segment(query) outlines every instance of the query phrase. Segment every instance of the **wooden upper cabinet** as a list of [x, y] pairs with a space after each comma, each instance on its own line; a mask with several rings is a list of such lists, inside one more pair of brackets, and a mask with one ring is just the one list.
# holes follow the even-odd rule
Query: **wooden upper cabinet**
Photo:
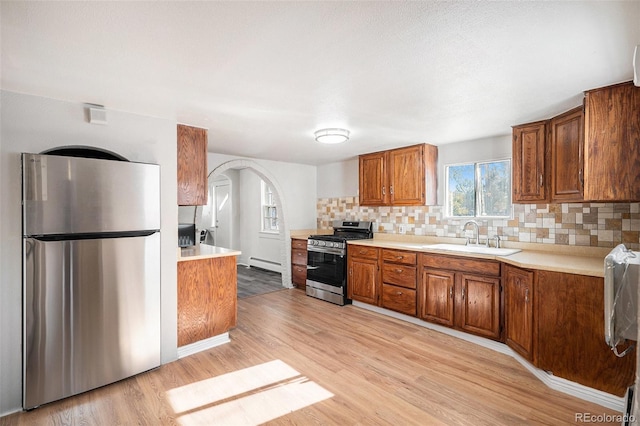
[[584, 199], [594, 201], [640, 201], [640, 88], [629, 82], [585, 92], [585, 149], [584, 172], [585, 176]]
[[513, 202], [530, 202], [547, 201], [547, 197], [546, 158], [546, 144], [547, 120], [513, 127], [513, 147], [512, 151], [513, 161]]
[[563, 202], [568, 201], [582, 201], [584, 184], [584, 157], [583, 153], [584, 139], [584, 111], [582, 106], [550, 119], [550, 135], [549, 140], [550, 144], [551, 174], [551, 200]]
[[206, 129], [192, 127], [178, 124], [177, 129], [177, 155], [178, 165], [177, 169], [178, 189], [178, 205], [207, 205], [208, 186], [207, 181], [207, 147], [208, 135]]
[[388, 152], [379, 152], [359, 156], [359, 183], [360, 205], [385, 205], [389, 203], [387, 164]]
[[359, 158], [359, 181], [360, 205], [370, 206], [389, 205], [409, 206], [414, 205], [431, 205], [436, 204], [437, 182], [437, 147], [429, 144], [421, 144], [398, 149], [362, 155]]

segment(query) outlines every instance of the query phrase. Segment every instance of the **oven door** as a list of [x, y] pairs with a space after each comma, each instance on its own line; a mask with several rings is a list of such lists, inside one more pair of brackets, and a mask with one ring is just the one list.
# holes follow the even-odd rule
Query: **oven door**
[[329, 249], [325, 248], [320, 249], [308, 247], [307, 272], [307, 280], [329, 285], [337, 289], [334, 291], [341, 293], [346, 281], [346, 256], [344, 250]]

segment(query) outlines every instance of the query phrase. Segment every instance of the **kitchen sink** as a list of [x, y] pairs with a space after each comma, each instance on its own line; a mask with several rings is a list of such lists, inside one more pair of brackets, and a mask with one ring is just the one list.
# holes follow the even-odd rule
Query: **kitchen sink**
[[522, 251], [519, 249], [497, 248], [492, 247], [468, 245], [448, 244], [443, 243], [439, 244], [424, 245], [423, 248], [428, 249], [447, 251], [453, 252], [468, 253], [483, 254], [499, 256], [507, 256]]

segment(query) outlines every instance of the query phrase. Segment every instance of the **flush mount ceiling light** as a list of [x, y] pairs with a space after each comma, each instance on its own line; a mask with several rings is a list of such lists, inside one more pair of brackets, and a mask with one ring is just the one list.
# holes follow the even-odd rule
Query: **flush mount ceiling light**
[[315, 139], [316, 141], [327, 144], [334, 144], [346, 142], [349, 138], [350, 133], [347, 129], [333, 128], [326, 129], [320, 129], [314, 133]]

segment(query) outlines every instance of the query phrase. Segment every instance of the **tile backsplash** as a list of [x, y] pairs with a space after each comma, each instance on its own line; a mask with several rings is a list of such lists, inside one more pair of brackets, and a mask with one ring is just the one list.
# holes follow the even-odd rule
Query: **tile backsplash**
[[[567, 203], [563, 204], [513, 204], [513, 219], [475, 219], [480, 225], [480, 241], [498, 234], [504, 240], [511, 241], [601, 247], [613, 247], [621, 243], [633, 250], [640, 250], [640, 203]], [[374, 232], [400, 234], [401, 227], [409, 235], [419, 235], [464, 238], [462, 227], [467, 219], [450, 218], [444, 217], [443, 206], [396, 207], [371, 207], [359, 206], [358, 197], [341, 197], [337, 198], [319, 198], [317, 204], [317, 225], [319, 229], [330, 229], [334, 219], [368, 220], [374, 222]]]

